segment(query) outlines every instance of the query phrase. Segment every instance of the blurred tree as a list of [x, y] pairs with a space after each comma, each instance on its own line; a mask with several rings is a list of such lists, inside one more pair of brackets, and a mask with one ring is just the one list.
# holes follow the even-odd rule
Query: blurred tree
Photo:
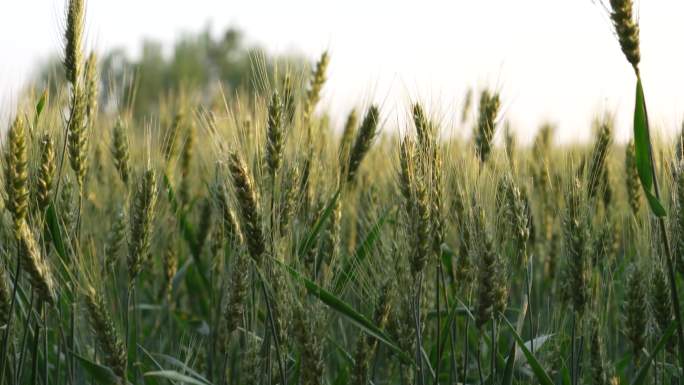
[[[174, 43], [172, 51], [169, 55], [164, 55], [162, 43], [151, 40], [144, 40], [139, 60], [131, 60], [122, 49], [115, 49], [102, 55], [101, 70], [102, 91], [100, 105], [104, 108], [113, 108], [119, 105], [132, 106], [136, 116], [141, 117], [158, 111], [158, 103], [162, 96], [176, 94], [183, 90], [199, 91], [208, 96], [220, 84], [228, 94], [238, 89], [260, 93], [264, 91], [262, 85], [265, 76], [273, 80], [276, 63], [281, 63], [294, 73], [302, 73], [306, 62], [298, 56], [278, 57], [269, 55], [257, 46], [245, 44], [241, 31], [230, 27], [219, 38], [214, 38], [207, 26], [201, 33], [184, 35]], [[58, 58], [51, 58], [40, 67], [37, 76], [36, 85], [40, 88], [49, 87], [51, 94], [56, 95], [66, 81], [61, 62]]]

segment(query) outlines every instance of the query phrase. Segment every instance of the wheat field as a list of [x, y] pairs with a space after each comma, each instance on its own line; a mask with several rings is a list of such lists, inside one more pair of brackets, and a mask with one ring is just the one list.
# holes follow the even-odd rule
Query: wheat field
[[[303, 72], [284, 67], [260, 76], [263, 92], [218, 92], [209, 99], [194, 89], [159, 97], [156, 116], [141, 118], [126, 98], [105, 109], [99, 103], [102, 84], [97, 55], [84, 50], [85, 1], [69, 0], [63, 40], [66, 83], [56, 93], [34, 88], [25, 93], [1, 142], [0, 264], [0, 385], [23, 384], [299, 384], [303, 385], [434, 384], [677, 384], [683, 379], [684, 349], [679, 292], [684, 275], [684, 140], [651, 140], [640, 70], [639, 28], [633, 17], [631, 0], [611, 0], [606, 4], [619, 44], [636, 78], [633, 138], [627, 145], [614, 142], [614, 118], [609, 112], [595, 120], [590, 144], [554, 144], [554, 126], [542, 126], [530, 146], [520, 146], [502, 121], [500, 92], [487, 88], [468, 96], [458, 122], [447, 122], [418, 99], [406, 107], [410, 117], [402, 127], [378, 105], [360, 105], [349, 113], [343, 127], [335, 127], [319, 103], [326, 86], [327, 52]], [[445, 135], [445, 126], [472, 133], [468, 138]]]

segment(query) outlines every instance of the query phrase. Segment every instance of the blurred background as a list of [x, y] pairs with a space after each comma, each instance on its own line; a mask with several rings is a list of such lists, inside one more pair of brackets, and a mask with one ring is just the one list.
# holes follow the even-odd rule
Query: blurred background
[[[539, 0], [417, 1], [266, 1], [91, 0], [87, 2], [86, 27], [87, 47], [97, 50], [103, 65], [103, 81], [133, 72], [138, 74], [137, 110], [144, 112], [160, 90], [172, 90], [185, 83], [209, 88], [221, 85], [229, 92], [233, 87], [254, 85], [251, 69], [257, 61], [266, 67], [277, 58], [303, 68], [328, 49], [332, 58], [322, 106], [329, 109], [338, 127], [350, 108], [378, 101], [387, 120], [386, 129], [402, 128], [411, 101], [420, 99], [451, 134], [469, 136], [471, 130], [462, 128], [459, 123], [466, 92], [488, 87], [501, 91], [504, 117], [525, 144], [543, 122], [555, 123], [557, 141], [586, 141], [591, 135], [591, 119], [605, 111], [615, 114], [617, 139], [624, 140], [630, 136], [633, 99], [633, 73], [621, 54], [603, 4], [589, 0], [557, 1]], [[48, 86], [47, 79], [59, 82], [65, 0], [14, 0], [0, 2], [0, 105], [10, 107], [0, 112], [0, 127], [5, 127], [27, 85]], [[684, 2], [675, 1], [637, 2], [641, 28], [642, 70], [652, 123], [658, 135], [671, 135], [681, 128], [684, 108], [684, 53], [677, 43], [684, 34]]]

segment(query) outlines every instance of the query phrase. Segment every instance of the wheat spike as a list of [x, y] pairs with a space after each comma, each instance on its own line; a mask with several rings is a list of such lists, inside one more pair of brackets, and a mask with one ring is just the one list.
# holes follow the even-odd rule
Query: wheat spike
[[632, 0], [610, 0], [612, 11], [610, 15], [622, 50], [629, 63], [633, 66], [634, 70], [638, 72], [638, 67], [640, 60], [639, 37], [639, 27], [633, 18], [632, 12], [633, 8], [633, 4]]
[[67, 79], [74, 87], [78, 83], [82, 69], [82, 39], [84, 19], [84, 0], [69, 0], [67, 11], [67, 24], [64, 37], [65, 43], [65, 51], [64, 64]]
[[121, 119], [118, 119], [113, 129], [113, 138], [111, 151], [113, 156], [114, 164], [119, 176], [125, 185], [128, 185], [129, 177], [129, 144], [124, 123]]
[[56, 297], [56, 286], [51, 269], [41, 254], [39, 247], [30, 228], [23, 219], [17, 225], [16, 231], [17, 231], [19, 246], [19, 252], [22, 259], [22, 268], [26, 271], [30, 278], [33, 288], [36, 292], [40, 300], [49, 304], [54, 304]]
[[37, 196], [38, 206], [41, 211], [45, 210], [49, 204], [54, 174], [56, 169], [54, 148], [52, 140], [49, 134], [45, 134], [40, 142], [40, 151], [41, 159], [37, 182]]
[[88, 285], [85, 291], [85, 298], [91, 327], [94, 333], [99, 346], [105, 356], [105, 361], [108, 367], [122, 380], [126, 380], [127, 356], [126, 350], [108, 310], [102, 297], [93, 286]]
[[253, 182], [246, 165], [236, 153], [231, 153], [229, 161], [229, 171], [231, 175], [233, 186], [237, 199], [241, 221], [241, 226], [251, 257], [257, 264], [261, 263], [265, 250], [265, 244], [261, 220], [259, 211], [258, 196]]
[[156, 173], [152, 170], [147, 170], [140, 178], [135, 195], [131, 204], [130, 215], [130, 232], [128, 262], [129, 276], [129, 282], [132, 283], [141, 271], [143, 265], [148, 258], [151, 240], [153, 220], [157, 197], [157, 188]]
[[349, 162], [346, 171], [347, 182], [352, 183], [362, 161], [369, 150], [376, 133], [377, 125], [378, 125], [379, 113], [377, 106], [371, 106], [368, 111], [359, 129], [349, 156]]
[[5, 188], [7, 196], [6, 207], [11, 214], [16, 224], [26, 219], [27, 215], [29, 194], [28, 185], [28, 170], [27, 165], [28, 161], [26, 132], [24, 119], [18, 115], [9, 130], [9, 143], [6, 154], [5, 169]]

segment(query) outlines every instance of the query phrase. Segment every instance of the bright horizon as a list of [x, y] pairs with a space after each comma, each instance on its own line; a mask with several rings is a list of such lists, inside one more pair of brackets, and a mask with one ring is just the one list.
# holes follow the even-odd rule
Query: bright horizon
[[[215, 34], [232, 25], [242, 29], [248, 42], [258, 44], [273, 53], [299, 52], [313, 63], [325, 49], [332, 55], [322, 105], [330, 108], [335, 122], [341, 122], [349, 108], [364, 106], [371, 101], [379, 103], [387, 123], [385, 129], [392, 129], [407, 116], [411, 100], [419, 100], [443, 123], [445, 132], [460, 130], [460, 111], [466, 89], [494, 88], [501, 92], [504, 118], [509, 120], [522, 142], [528, 142], [542, 122], [548, 121], [557, 124], [556, 139], [563, 142], [590, 139], [592, 118], [606, 110], [616, 115], [616, 134], [619, 141], [630, 137], [634, 90], [634, 74], [622, 55], [606, 12], [600, 4], [587, 0], [572, 1], [524, 0], [515, 2], [496, 0], [442, 2], [434, 0], [423, 1], [420, 5], [409, 1], [339, 2], [295, 0], [281, 1], [260, 0], [233, 3], [204, 0], [195, 0], [189, 8], [188, 2], [152, 0], [142, 2], [130, 0], [113, 1], [91, 0], [87, 2], [86, 27], [86, 46], [100, 52], [121, 47], [135, 57], [144, 38], [159, 40], [167, 47], [184, 32], [197, 32], [210, 23]], [[684, 52], [673, 46], [674, 36], [684, 36], [684, 2], [637, 2], [641, 28], [642, 72], [651, 121], [657, 135], [671, 135], [680, 129], [684, 109]], [[17, 104], [18, 92], [35, 69], [38, 62], [61, 52], [64, 0], [24, 0], [3, 2], [0, 6], [0, 101], [14, 108]], [[5, 127], [13, 111], [0, 111], [0, 129]]]

